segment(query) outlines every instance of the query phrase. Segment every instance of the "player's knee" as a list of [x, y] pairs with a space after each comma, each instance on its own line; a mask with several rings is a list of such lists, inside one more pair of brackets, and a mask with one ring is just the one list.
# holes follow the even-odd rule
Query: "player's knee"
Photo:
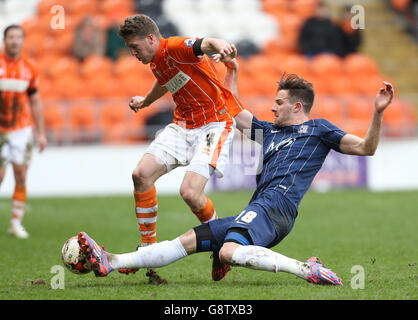
[[196, 202], [198, 202], [200, 195], [196, 190], [188, 186], [181, 186], [180, 190], [180, 194], [184, 201], [190, 206], [195, 206]]
[[219, 252], [219, 258], [222, 263], [227, 264], [231, 264], [232, 262], [232, 258], [234, 250], [228, 246], [223, 245]]
[[146, 168], [141, 166], [137, 166], [132, 173], [132, 179], [135, 185], [138, 186], [142, 186], [146, 185], [151, 184], [153, 183], [152, 178], [152, 173]]

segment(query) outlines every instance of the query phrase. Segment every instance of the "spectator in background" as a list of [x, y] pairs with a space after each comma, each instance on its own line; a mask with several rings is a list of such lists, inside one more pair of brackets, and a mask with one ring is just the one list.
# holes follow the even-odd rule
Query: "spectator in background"
[[162, 0], [134, 0], [134, 8], [136, 12], [147, 15], [148, 16], [155, 20], [162, 15], [163, 15]]
[[309, 57], [322, 53], [333, 53], [341, 56], [343, 52], [343, 39], [342, 34], [338, 26], [335, 25], [331, 20], [328, 10], [324, 4], [321, 1], [318, 5], [316, 13], [313, 17], [307, 19], [303, 26], [302, 26], [299, 38], [299, 44], [301, 53]]
[[117, 60], [121, 55], [125, 54], [129, 54], [129, 51], [125, 44], [124, 40], [119, 37], [118, 33], [120, 22], [119, 15], [115, 13], [112, 17], [112, 21], [106, 31], [106, 49], [105, 53], [107, 57], [111, 58], [113, 60]]
[[341, 18], [338, 24], [341, 30], [342, 38], [342, 56], [345, 56], [351, 53], [354, 53], [358, 51], [358, 48], [361, 43], [361, 33], [360, 29], [354, 29], [351, 25], [352, 15], [350, 6], [345, 6], [342, 11]]
[[86, 16], [77, 27], [75, 31], [74, 41], [73, 46], [73, 54], [78, 60], [82, 61], [91, 55], [96, 54], [100, 55], [104, 55], [106, 46], [105, 37], [103, 30], [101, 30], [96, 21], [93, 17]]

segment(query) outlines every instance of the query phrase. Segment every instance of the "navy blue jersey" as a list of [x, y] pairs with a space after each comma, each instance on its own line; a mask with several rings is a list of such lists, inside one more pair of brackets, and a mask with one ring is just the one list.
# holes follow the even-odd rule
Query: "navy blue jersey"
[[[341, 139], [346, 133], [325, 119], [313, 119], [299, 125], [283, 126], [276, 126], [270, 122], [260, 121], [253, 116], [251, 132], [251, 139], [261, 143], [263, 155], [262, 167], [256, 178], [257, 184], [256, 190], [250, 202], [270, 198], [279, 191], [294, 208], [297, 216], [297, 209], [304, 195], [309, 188], [315, 176], [320, 169], [331, 148], [340, 152], [339, 146]], [[270, 206], [275, 204], [265, 204]]]

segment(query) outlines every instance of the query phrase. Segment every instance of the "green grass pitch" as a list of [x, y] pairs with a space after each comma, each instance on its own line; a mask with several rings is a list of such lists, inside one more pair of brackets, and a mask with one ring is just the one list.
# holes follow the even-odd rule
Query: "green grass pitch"
[[[52, 289], [51, 284], [56, 274], [50, 272], [55, 265], [62, 266], [60, 252], [65, 240], [81, 231], [85, 231], [110, 251], [116, 253], [129, 252], [135, 249], [139, 238], [132, 197], [38, 198], [30, 198], [24, 224], [31, 235], [28, 240], [14, 239], [6, 235], [10, 217], [10, 200], [5, 198], [0, 199], [0, 300], [42, 299], [47, 300], [133, 299], [140, 300], [213, 300], [346, 299], [402, 299], [417, 300], [418, 224], [418, 192], [390, 192], [374, 193], [364, 190], [343, 190], [326, 193], [308, 192], [301, 204], [298, 217], [292, 231], [274, 250], [295, 259], [304, 260], [312, 256], [317, 256], [341, 277], [344, 287], [315, 286], [289, 274], [264, 272], [235, 267], [224, 280], [215, 283], [211, 279], [211, 262], [209, 253], [195, 254], [157, 271], [169, 281], [168, 285], [148, 285], [144, 270], [128, 276], [114, 272], [105, 278], [95, 278], [92, 273], [80, 276], [64, 271], [64, 289]], [[160, 241], [173, 238], [197, 225], [197, 220], [179, 196], [159, 196], [158, 237]], [[251, 194], [247, 192], [209, 194], [220, 217], [239, 213], [249, 201]], [[357, 268], [364, 270], [364, 288], [355, 289], [351, 284], [361, 285], [360, 274]]]

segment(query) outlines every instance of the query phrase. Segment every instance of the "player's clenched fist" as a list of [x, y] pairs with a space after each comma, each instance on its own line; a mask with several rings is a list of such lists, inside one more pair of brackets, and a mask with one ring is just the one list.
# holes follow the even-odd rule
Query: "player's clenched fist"
[[145, 98], [141, 96], [135, 96], [133, 97], [132, 97], [129, 103], [129, 107], [134, 111], [137, 112], [138, 110], [143, 108], [147, 106], [145, 104], [144, 102]]

